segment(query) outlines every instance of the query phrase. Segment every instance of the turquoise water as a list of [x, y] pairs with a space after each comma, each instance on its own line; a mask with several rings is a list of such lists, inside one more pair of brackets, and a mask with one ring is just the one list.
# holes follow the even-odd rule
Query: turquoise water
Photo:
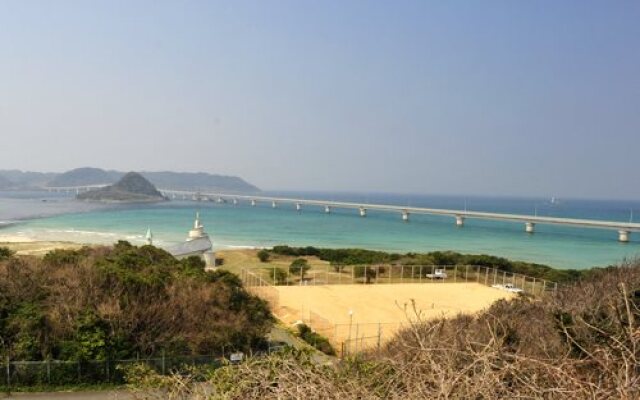
[[[397, 214], [369, 211], [366, 218], [359, 217], [356, 210], [336, 210], [326, 215], [320, 207], [307, 207], [297, 213], [291, 205], [282, 204], [277, 210], [264, 203], [257, 206], [173, 201], [164, 204], [93, 209], [82, 208], [82, 212], [70, 213], [80, 205], [69, 199], [57, 198], [57, 206], [64, 214], [24, 220], [0, 230], [0, 235], [17, 235], [43, 240], [66, 240], [93, 243], [112, 243], [120, 238], [142, 244], [147, 227], [153, 229], [156, 245], [163, 246], [183, 241], [191, 225], [196, 211], [200, 211], [202, 220], [216, 248], [258, 247], [288, 244], [296, 246], [311, 245], [322, 247], [353, 247], [408, 252], [424, 252], [436, 250], [452, 250], [469, 253], [485, 253], [534, 262], [544, 263], [561, 268], [583, 268], [607, 265], [640, 255], [640, 233], [631, 236], [632, 241], [626, 244], [617, 242], [617, 231], [537, 225], [535, 235], [525, 234], [523, 224], [467, 219], [463, 228], [457, 228], [452, 217], [411, 215], [411, 221], [405, 224]], [[562, 201], [554, 205], [543, 199], [504, 199], [383, 195], [367, 196], [348, 194], [298, 193], [278, 193], [300, 197], [463, 209], [465, 202], [469, 210], [508, 212], [628, 221], [632, 209], [640, 207], [638, 203], [602, 201]]]

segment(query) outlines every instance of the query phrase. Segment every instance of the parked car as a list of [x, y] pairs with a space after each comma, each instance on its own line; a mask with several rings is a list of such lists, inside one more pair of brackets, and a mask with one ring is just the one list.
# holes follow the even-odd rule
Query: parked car
[[447, 277], [447, 275], [444, 269], [437, 269], [432, 273], [426, 274], [426, 277], [430, 279], [446, 279]]

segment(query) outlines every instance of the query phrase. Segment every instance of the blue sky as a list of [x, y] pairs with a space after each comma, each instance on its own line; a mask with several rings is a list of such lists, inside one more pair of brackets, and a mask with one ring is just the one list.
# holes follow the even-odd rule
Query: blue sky
[[0, 5], [0, 168], [59, 171], [86, 165], [125, 170], [167, 170], [200, 171], [238, 175], [265, 189], [334, 190], [466, 194], [530, 195], [570, 197], [640, 198], [638, 156], [640, 133], [640, 1], [533, 1], [416, 1], [290, 1], [3, 1]]

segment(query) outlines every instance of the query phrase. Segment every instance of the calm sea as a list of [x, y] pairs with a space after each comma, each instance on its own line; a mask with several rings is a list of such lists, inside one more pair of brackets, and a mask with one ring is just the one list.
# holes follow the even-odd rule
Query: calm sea
[[[424, 252], [436, 250], [453, 250], [468, 253], [483, 253], [548, 264], [560, 268], [582, 268], [607, 265], [640, 255], [640, 233], [632, 234], [630, 243], [617, 243], [617, 231], [537, 225], [535, 235], [526, 234], [521, 223], [466, 220], [464, 228], [457, 228], [452, 217], [411, 215], [410, 222], [403, 223], [399, 214], [369, 211], [366, 218], [359, 217], [356, 210], [335, 210], [326, 215], [320, 207], [305, 207], [297, 213], [292, 205], [281, 204], [276, 210], [266, 203], [258, 203], [257, 208], [245, 203], [237, 205], [204, 202], [176, 201], [153, 205], [123, 206], [102, 206], [78, 202], [65, 195], [36, 192], [0, 193], [0, 235], [24, 236], [41, 240], [65, 240], [92, 243], [111, 243], [121, 238], [141, 244], [148, 226], [153, 230], [156, 245], [163, 246], [183, 241], [190, 228], [196, 211], [200, 211], [202, 220], [216, 248], [259, 247], [286, 244], [297, 246], [310, 245], [321, 247], [356, 247], [404, 252]], [[592, 200], [528, 198], [501, 198], [449, 196], [307, 192], [272, 192], [265, 194], [329, 200], [459, 209], [564, 217], [629, 221], [634, 210], [640, 215], [640, 202]]]

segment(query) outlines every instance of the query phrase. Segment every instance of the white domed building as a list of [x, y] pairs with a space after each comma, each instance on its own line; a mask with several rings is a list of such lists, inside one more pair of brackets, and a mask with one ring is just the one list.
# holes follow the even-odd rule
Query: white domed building
[[196, 213], [196, 216], [193, 227], [189, 232], [185, 242], [166, 249], [175, 257], [179, 259], [185, 258], [191, 256], [201, 256], [205, 262], [205, 270], [211, 270], [215, 269], [215, 255], [210, 237], [204, 230], [204, 225], [201, 223], [199, 213]]

